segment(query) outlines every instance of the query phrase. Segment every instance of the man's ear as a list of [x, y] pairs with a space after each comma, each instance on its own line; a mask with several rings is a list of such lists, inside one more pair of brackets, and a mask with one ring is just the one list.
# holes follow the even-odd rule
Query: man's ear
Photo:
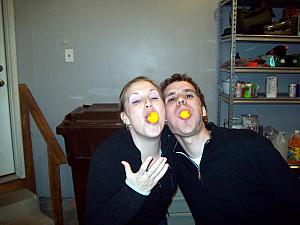
[[203, 117], [206, 116], [207, 118], [207, 111], [205, 107], [203, 105], [202, 107], [202, 113]]
[[209, 123], [208, 122], [207, 110], [206, 109], [203, 105], [202, 107], [202, 119], [205, 124]]
[[125, 112], [121, 112], [120, 115], [121, 118], [123, 122], [126, 126], [129, 126], [130, 125], [130, 121], [128, 117]]

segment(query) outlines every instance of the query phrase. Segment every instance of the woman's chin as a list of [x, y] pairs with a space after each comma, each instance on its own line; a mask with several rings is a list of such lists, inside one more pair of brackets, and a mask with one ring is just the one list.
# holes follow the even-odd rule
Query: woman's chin
[[155, 126], [148, 126], [146, 130], [145, 131], [146, 136], [151, 137], [153, 138], [158, 137], [161, 135], [163, 129], [164, 128], [158, 125]]

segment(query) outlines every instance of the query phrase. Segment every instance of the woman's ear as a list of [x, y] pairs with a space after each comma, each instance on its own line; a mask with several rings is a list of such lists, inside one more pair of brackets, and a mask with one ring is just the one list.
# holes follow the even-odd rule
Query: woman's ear
[[125, 112], [121, 112], [120, 115], [121, 118], [123, 122], [126, 126], [129, 126], [130, 125], [130, 121], [128, 117]]

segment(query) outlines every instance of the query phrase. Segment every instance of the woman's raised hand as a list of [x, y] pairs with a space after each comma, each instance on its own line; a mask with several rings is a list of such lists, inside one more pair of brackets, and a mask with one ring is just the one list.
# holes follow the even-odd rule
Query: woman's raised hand
[[120, 162], [124, 165], [127, 181], [136, 188], [141, 191], [146, 192], [150, 192], [152, 189], [164, 175], [167, 171], [169, 165], [165, 162], [168, 160], [164, 157], [160, 157], [151, 165], [150, 166], [152, 159], [153, 161], [153, 157], [150, 156], [146, 158], [146, 159], [142, 164], [139, 170], [135, 173], [132, 172], [130, 164], [128, 162], [124, 161]]

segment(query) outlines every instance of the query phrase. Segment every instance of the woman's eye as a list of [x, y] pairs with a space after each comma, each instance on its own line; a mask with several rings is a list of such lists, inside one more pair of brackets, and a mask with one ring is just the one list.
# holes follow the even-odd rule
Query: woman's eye
[[129, 99], [129, 103], [134, 104], [136, 104], [140, 102], [141, 101], [141, 97], [137, 96], [131, 96]]

